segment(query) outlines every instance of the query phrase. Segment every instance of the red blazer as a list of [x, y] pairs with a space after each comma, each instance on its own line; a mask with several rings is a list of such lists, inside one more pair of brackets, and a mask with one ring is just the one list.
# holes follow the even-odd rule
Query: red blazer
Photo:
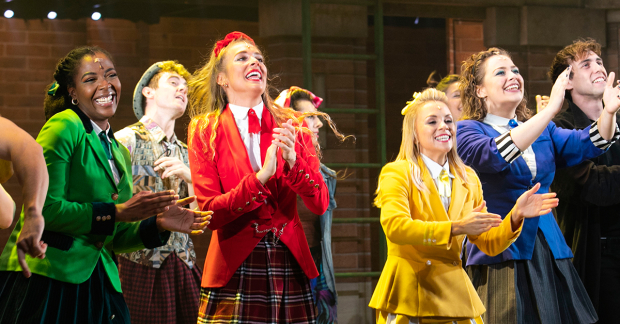
[[[319, 171], [320, 164], [309, 134], [300, 132], [296, 141], [297, 158], [294, 167], [290, 168], [278, 152], [277, 173], [263, 186], [256, 177], [249, 160], [247, 152], [230, 109], [226, 108], [222, 112], [214, 141], [215, 153], [213, 159], [206, 157], [203, 143], [198, 139], [201, 124], [205, 121], [198, 122], [193, 133], [194, 139], [190, 139], [189, 158], [194, 190], [201, 210], [212, 210], [214, 214], [209, 227], [213, 233], [204, 268], [202, 287], [213, 288], [225, 286], [234, 273], [266, 233], [257, 234], [252, 224], [259, 223], [258, 230], [276, 227], [278, 231], [287, 223], [280, 239], [289, 249], [307, 276], [312, 279], [318, 276], [297, 211], [297, 194], [314, 214], [322, 215], [328, 207], [328, 190]], [[278, 126], [267, 109], [263, 109], [261, 128], [261, 159], [264, 163], [265, 154], [272, 140], [272, 129]], [[212, 118], [208, 127], [204, 138], [210, 138]]]

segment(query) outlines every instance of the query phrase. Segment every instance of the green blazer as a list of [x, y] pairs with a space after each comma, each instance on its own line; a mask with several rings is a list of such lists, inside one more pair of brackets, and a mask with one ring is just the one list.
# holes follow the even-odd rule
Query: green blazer
[[[155, 217], [136, 223], [115, 222], [115, 204], [123, 203], [132, 197], [131, 159], [128, 150], [113, 138], [113, 131], [109, 131], [112, 141], [112, 154], [121, 179], [117, 186], [114, 181], [111, 169], [98, 135], [93, 129], [90, 119], [78, 107], [73, 107], [53, 116], [44, 126], [36, 140], [42, 146], [50, 178], [48, 191], [43, 210], [45, 221], [45, 229], [43, 239], [48, 245], [45, 259], [26, 257], [31, 272], [68, 283], [79, 284], [90, 278], [97, 263], [101, 259], [110, 280], [116, 291], [122, 292], [114, 254], [161, 246], [169, 239], [169, 231], [160, 236], [155, 223]], [[23, 211], [0, 257], [0, 271], [21, 271], [17, 258], [16, 241], [22, 228], [24, 216]]]

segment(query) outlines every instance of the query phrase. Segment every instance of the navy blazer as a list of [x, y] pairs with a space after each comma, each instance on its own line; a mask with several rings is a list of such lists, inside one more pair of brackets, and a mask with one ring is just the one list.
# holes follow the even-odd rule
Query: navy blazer
[[[552, 121], [532, 145], [535, 155], [537, 170], [534, 180], [525, 160], [520, 156], [510, 164], [500, 155], [495, 140], [500, 134], [491, 126], [475, 120], [465, 120], [457, 123], [457, 150], [464, 162], [476, 171], [481, 181], [488, 211], [505, 217], [513, 207], [520, 195], [540, 181], [541, 187], [537, 193], [548, 193], [555, 174], [556, 168], [576, 165], [585, 160], [596, 157], [604, 152], [593, 144], [589, 133], [591, 126], [581, 130], [570, 130], [558, 128]], [[518, 240], [502, 253], [494, 257], [489, 256], [480, 251], [476, 246], [468, 243], [467, 248], [468, 254], [467, 265], [488, 264], [500, 263], [509, 260], [530, 260], [533, 253], [536, 235], [539, 228], [543, 233], [556, 259], [572, 258], [573, 254], [567, 245], [552, 212], [539, 217], [525, 219], [522, 232]]]

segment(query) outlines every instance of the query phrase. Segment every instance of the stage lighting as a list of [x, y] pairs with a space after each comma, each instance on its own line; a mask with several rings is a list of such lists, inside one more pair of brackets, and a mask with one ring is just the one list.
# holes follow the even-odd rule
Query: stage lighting
[[101, 13], [97, 12], [94, 12], [91, 16], [92, 19], [96, 21], [100, 19], [101, 17]]
[[14, 16], [14, 12], [13, 11], [9, 9], [8, 11], [7, 9], [4, 13], [4, 17], [7, 18], [12, 18]]
[[47, 16], [49, 20], [50, 19], [52, 20], [55, 19], [57, 17], [57, 13], [53, 11], [50, 11]]

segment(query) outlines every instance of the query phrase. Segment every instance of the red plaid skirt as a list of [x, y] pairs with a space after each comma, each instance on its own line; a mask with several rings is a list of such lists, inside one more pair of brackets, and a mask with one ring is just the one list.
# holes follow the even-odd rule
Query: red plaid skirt
[[287, 247], [280, 242], [273, 244], [273, 233], [269, 233], [258, 244], [249, 256], [236, 271], [225, 287], [219, 288], [202, 288], [201, 293], [198, 323], [296, 323], [301, 324], [316, 323], [315, 307], [309, 281], [301, 268]]
[[120, 264], [120, 276], [123, 292], [131, 317], [131, 323], [135, 324], [144, 323], [155, 324], [196, 323], [199, 301], [201, 278], [201, 270], [194, 264], [192, 270], [172, 252], [164, 261], [159, 269], [146, 266], [130, 261], [123, 257], [118, 257]]

